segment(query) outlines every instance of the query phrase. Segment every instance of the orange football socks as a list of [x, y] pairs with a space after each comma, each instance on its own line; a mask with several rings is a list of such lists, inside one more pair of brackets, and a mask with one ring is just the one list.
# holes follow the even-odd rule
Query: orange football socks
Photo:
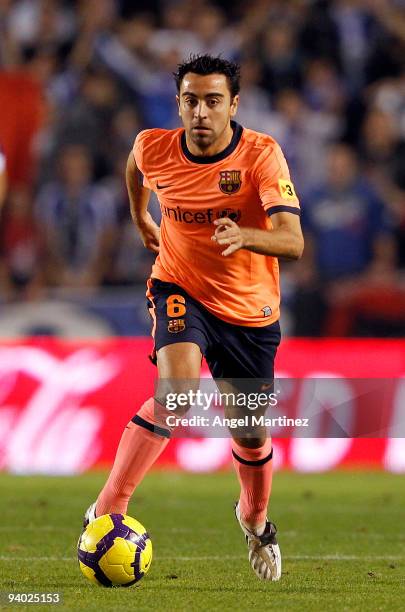
[[97, 500], [96, 511], [96, 517], [108, 513], [126, 513], [129, 501], [134, 491], [169, 442], [170, 430], [156, 415], [154, 398], [150, 398], [143, 405], [126, 427], [122, 435], [110, 475]]
[[272, 479], [272, 442], [269, 437], [262, 447], [253, 449], [241, 446], [232, 439], [232, 452], [234, 465], [240, 484], [241, 490], [239, 502], [240, 514], [243, 522], [247, 528], [256, 531], [259, 536], [265, 525], [268, 504], [271, 491]]

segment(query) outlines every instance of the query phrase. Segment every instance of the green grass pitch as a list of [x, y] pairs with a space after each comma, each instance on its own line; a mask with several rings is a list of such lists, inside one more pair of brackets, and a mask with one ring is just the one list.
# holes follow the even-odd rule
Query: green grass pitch
[[[233, 502], [239, 490], [233, 472], [208, 475], [188, 475], [172, 472], [151, 473], [135, 494], [129, 513], [143, 523], [150, 532], [155, 550], [150, 572], [137, 586], [126, 589], [105, 589], [88, 583], [77, 567], [75, 548], [84, 510], [95, 497], [105, 478], [104, 473], [92, 473], [77, 477], [31, 477], [0, 475], [2, 513], [0, 527], [0, 589], [3, 593], [3, 609], [128, 611], [183, 610], [281, 610], [338, 611], [405, 610], [405, 494], [404, 477], [382, 473], [340, 472], [312, 475], [280, 473], [275, 474], [270, 516], [278, 526], [280, 545], [283, 557], [283, 574], [280, 583], [264, 583], [257, 579], [247, 562], [247, 551], [242, 534], [233, 516]], [[61, 592], [64, 604], [24, 606], [20, 604], [4, 606], [4, 592]]]

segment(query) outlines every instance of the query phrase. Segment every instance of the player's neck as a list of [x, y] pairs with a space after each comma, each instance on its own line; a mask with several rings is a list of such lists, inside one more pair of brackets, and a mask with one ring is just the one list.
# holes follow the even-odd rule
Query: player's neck
[[216, 155], [224, 150], [231, 142], [233, 135], [233, 130], [230, 124], [228, 126], [215, 142], [210, 145], [209, 147], [202, 149], [192, 141], [186, 132], [186, 141], [187, 147], [191, 154], [197, 156], [207, 157]]

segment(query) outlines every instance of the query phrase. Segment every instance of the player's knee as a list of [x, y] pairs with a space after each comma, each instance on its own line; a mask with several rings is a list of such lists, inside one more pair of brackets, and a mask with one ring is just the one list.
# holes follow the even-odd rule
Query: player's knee
[[155, 395], [155, 401], [168, 413], [181, 417], [185, 415], [194, 403], [194, 399], [199, 386], [199, 381], [179, 380], [169, 380], [159, 379]]
[[177, 392], [168, 392], [165, 394], [159, 394], [155, 395], [155, 401], [161, 408], [161, 410], [168, 414], [172, 414], [176, 416], [181, 417], [187, 413], [191, 406], [187, 399], [183, 399], [182, 394], [178, 394]]
[[244, 448], [253, 449], [258, 449], [263, 447], [269, 439], [265, 436], [254, 437], [250, 437], [246, 436], [247, 437], [243, 437], [233, 438], [236, 443], [240, 446]]

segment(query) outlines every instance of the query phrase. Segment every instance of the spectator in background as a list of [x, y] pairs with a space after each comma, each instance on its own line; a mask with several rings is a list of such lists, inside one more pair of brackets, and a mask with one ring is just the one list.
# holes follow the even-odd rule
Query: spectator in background
[[111, 143], [105, 136], [111, 131], [111, 119], [118, 110], [120, 101], [118, 88], [111, 75], [101, 70], [93, 70], [89, 69], [83, 77], [80, 95], [77, 102], [69, 108], [60, 116], [56, 127], [55, 146], [57, 151], [66, 144], [80, 144], [88, 149], [95, 163], [95, 172], [97, 177], [102, 176], [111, 171], [110, 163]]
[[278, 118], [276, 122], [277, 128], [276, 134], [289, 162], [292, 178], [299, 187], [300, 194], [304, 194], [315, 183], [323, 182], [326, 175], [326, 152], [330, 143], [340, 137], [343, 128], [341, 119], [339, 115], [321, 110], [314, 111], [309, 108], [298, 91], [286, 89], [279, 92], [276, 98], [275, 107]]
[[336, 0], [329, 9], [332, 21], [336, 29], [340, 61], [347, 85], [353, 94], [357, 94], [365, 82], [365, 69], [374, 32], [374, 22], [370, 13], [365, 7], [365, 3], [358, 0]]
[[[308, 193], [303, 205], [303, 225], [306, 236], [306, 250], [305, 261], [301, 266], [306, 269], [307, 286], [301, 286], [297, 294], [296, 309], [297, 335], [305, 335], [309, 332], [302, 328], [305, 314], [324, 311], [329, 300], [333, 305], [347, 296], [362, 276], [376, 270], [387, 273], [395, 269], [396, 261], [395, 247], [388, 223], [388, 215], [383, 203], [372, 188], [359, 174], [358, 162], [354, 151], [344, 144], [337, 144], [331, 147], [329, 154], [327, 179]], [[322, 333], [323, 320], [312, 321], [312, 332]], [[319, 302], [319, 283], [323, 283], [323, 303]], [[315, 295], [317, 309], [312, 304]]]
[[367, 41], [369, 50], [367, 64], [365, 68], [366, 79], [366, 83], [372, 83], [388, 77], [397, 77], [403, 71], [404, 65], [405, 41], [405, 17], [404, 8], [402, 0], [364, 0], [368, 13], [373, 20], [373, 37]]
[[387, 223], [388, 212], [375, 191], [359, 174], [358, 160], [354, 151], [345, 144], [335, 144], [329, 151], [327, 179], [308, 193], [303, 206], [303, 224], [308, 236], [314, 241], [315, 246], [314, 253], [316, 265], [322, 279], [329, 281], [346, 279], [364, 272], [375, 260], [381, 251], [378, 247], [379, 242], [386, 244], [392, 238]]
[[368, 88], [368, 95], [371, 107], [380, 110], [393, 118], [400, 138], [404, 141], [405, 137], [405, 67], [403, 67], [401, 73], [395, 78], [385, 78], [375, 83]]
[[283, 122], [279, 116], [272, 112], [269, 93], [260, 85], [263, 81], [263, 68], [261, 63], [257, 59], [249, 58], [242, 64], [241, 75], [241, 86], [243, 94], [240, 97], [240, 101], [238, 107], [238, 122], [244, 126], [248, 126], [252, 129], [270, 134], [278, 141], [281, 140], [281, 135], [283, 132]]
[[192, 18], [193, 8], [192, 4], [186, 0], [182, 1], [165, 3], [162, 7], [162, 27], [155, 30], [150, 39], [149, 44], [150, 51], [161, 57], [174, 54], [178, 57], [182, 58], [188, 56], [192, 50], [198, 48], [198, 39], [195, 33], [190, 30], [190, 26]]
[[261, 51], [264, 68], [264, 84], [270, 93], [274, 94], [284, 89], [297, 89], [301, 84], [301, 66], [300, 57], [298, 51], [298, 42], [296, 30], [289, 22], [281, 21], [272, 22], [266, 29], [263, 36], [263, 46]]
[[173, 70], [179, 58], [176, 54], [159, 56], [151, 48], [151, 41], [154, 30], [153, 21], [149, 15], [141, 14], [124, 21], [120, 21], [114, 33], [105, 33], [96, 37], [93, 46], [93, 54], [95, 59], [101, 62], [109, 69], [120, 84], [137, 103], [142, 113], [143, 122], [146, 126], [155, 125], [169, 128], [178, 123], [177, 110], [173, 93], [173, 86], [171, 78], [167, 70], [167, 63]]
[[359, 147], [363, 170], [371, 183], [380, 195], [380, 197], [385, 199], [393, 217], [394, 233], [397, 244], [400, 266], [405, 267], [405, 141], [395, 120], [395, 115], [376, 109], [372, 109], [366, 115], [362, 126]]
[[189, 53], [216, 55], [221, 54], [229, 59], [235, 59], [239, 55], [241, 47], [242, 39], [238, 28], [227, 22], [225, 14], [219, 7], [212, 4], [203, 4], [193, 15], [190, 24], [193, 31], [196, 37], [196, 47], [189, 50]]
[[308, 62], [305, 71], [305, 78], [302, 90], [304, 99], [310, 108], [314, 111], [318, 111], [322, 113], [341, 115], [344, 110], [347, 98], [344, 81], [339, 76], [335, 68], [332, 63], [324, 59], [316, 59]]
[[[137, 283], [143, 283], [145, 278], [149, 274], [154, 261], [155, 255], [146, 249], [138, 233], [134, 230], [133, 221], [130, 215], [128, 195], [126, 187], [125, 173], [128, 156], [128, 149], [121, 150], [121, 155], [117, 154], [114, 169], [114, 174], [109, 176], [102, 182], [102, 186], [106, 189], [114, 205], [117, 222], [117, 233], [118, 239], [113, 241], [111, 254], [105, 272], [103, 282], [104, 286], [127, 286]], [[155, 220], [160, 224], [160, 208], [156, 197], [154, 193], [149, 204], [149, 209]], [[129, 149], [134, 145], [132, 140]]]
[[116, 220], [113, 201], [107, 190], [92, 181], [93, 165], [91, 155], [87, 149], [80, 145], [69, 145], [62, 149], [58, 162], [58, 179], [44, 185], [37, 198], [36, 209], [38, 221], [40, 225], [46, 256], [45, 266], [46, 283], [55, 286], [84, 287], [96, 287], [102, 284], [109, 265], [113, 242], [116, 235]]
[[340, 67], [341, 65], [339, 49], [339, 38], [335, 23], [330, 13], [333, 3], [326, 0], [316, 0], [311, 6], [302, 24], [302, 28], [300, 34], [300, 48], [306, 59], [323, 58], [332, 62], [335, 66]]
[[39, 40], [42, 45], [58, 46], [68, 44], [74, 36], [75, 32], [75, 14], [71, 7], [66, 3], [56, 2], [52, 0], [21, 0], [18, 2], [12, 2], [7, 17], [7, 23], [10, 34], [17, 42], [25, 48], [36, 46]]
[[7, 300], [19, 299], [23, 300], [35, 298], [39, 290], [43, 285], [42, 266], [42, 252], [39, 229], [31, 207], [32, 195], [27, 188], [15, 188], [9, 193], [0, 222], [0, 241], [1, 245], [0, 262], [0, 279], [2, 294]]
[[[112, 117], [109, 127], [110, 141], [109, 146], [110, 154], [113, 150], [115, 158], [115, 153], [127, 152], [133, 145], [136, 136], [139, 132], [141, 128], [140, 118], [136, 110], [133, 105], [127, 104], [120, 107]], [[115, 169], [115, 163], [112, 169]]]
[[365, 116], [362, 127], [359, 148], [360, 155], [364, 169], [369, 179], [379, 191], [383, 194], [390, 185], [405, 190], [405, 141], [401, 134], [395, 121], [395, 116], [378, 109], [371, 109]]

